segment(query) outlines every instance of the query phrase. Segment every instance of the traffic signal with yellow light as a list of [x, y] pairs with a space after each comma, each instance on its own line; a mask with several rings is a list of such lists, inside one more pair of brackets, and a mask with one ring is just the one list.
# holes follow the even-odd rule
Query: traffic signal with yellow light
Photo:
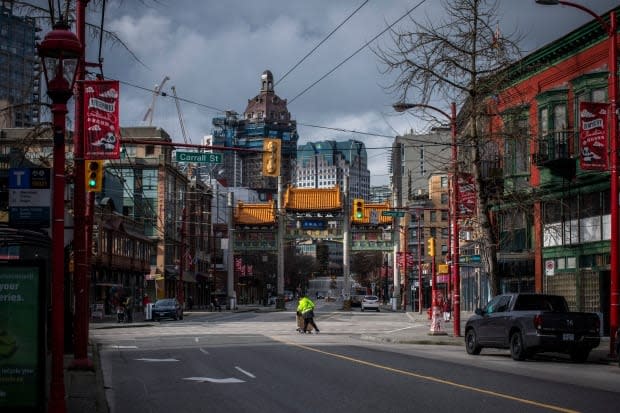
[[358, 222], [362, 222], [364, 218], [364, 199], [359, 198], [355, 198], [353, 201], [353, 206], [352, 217], [353, 221]]
[[263, 139], [263, 153], [262, 172], [263, 176], [267, 176], [274, 177], [280, 176], [281, 152], [281, 140], [277, 139]]
[[427, 240], [428, 246], [428, 255], [432, 257], [435, 257], [435, 238], [431, 237]]
[[87, 160], [85, 163], [85, 176], [86, 192], [102, 192], [103, 176], [104, 172], [103, 167], [103, 160]]

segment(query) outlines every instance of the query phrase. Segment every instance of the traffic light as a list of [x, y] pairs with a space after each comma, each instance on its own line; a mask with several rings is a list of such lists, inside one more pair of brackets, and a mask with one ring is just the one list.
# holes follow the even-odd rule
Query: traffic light
[[263, 139], [263, 153], [262, 172], [263, 176], [267, 176], [274, 177], [280, 176], [281, 152], [281, 140], [277, 139]]
[[431, 237], [427, 240], [428, 246], [428, 255], [432, 257], [435, 257], [435, 238]]
[[353, 214], [352, 212], [353, 221], [360, 222], [362, 222], [364, 218], [364, 200], [360, 198], [355, 198], [353, 201]]
[[102, 192], [103, 174], [104, 173], [103, 166], [103, 160], [87, 160], [85, 163], [85, 176], [86, 192]]

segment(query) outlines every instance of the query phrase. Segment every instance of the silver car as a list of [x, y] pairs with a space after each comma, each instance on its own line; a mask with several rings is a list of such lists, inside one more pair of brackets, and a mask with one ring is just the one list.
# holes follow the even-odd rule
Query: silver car
[[361, 310], [362, 312], [366, 310], [367, 309], [374, 310], [378, 312], [380, 311], [379, 306], [379, 299], [377, 296], [371, 295], [367, 295], [362, 298], [361, 305]]

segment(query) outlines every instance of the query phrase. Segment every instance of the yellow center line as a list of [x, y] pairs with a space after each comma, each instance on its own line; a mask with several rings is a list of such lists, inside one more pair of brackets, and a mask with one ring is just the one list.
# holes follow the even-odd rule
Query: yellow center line
[[384, 370], [428, 381], [446, 385], [487, 395], [547, 409], [559, 412], [568, 413], [578, 413], [578, 411], [549, 404], [543, 403], [489, 390], [462, 384], [447, 380], [431, 376], [424, 375], [400, 369], [394, 368], [371, 362], [347, 356], [318, 349], [301, 344], [296, 343], [273, 337], [271, 338], [285, 344], [333, 357], [353, 362], [359, 364]]

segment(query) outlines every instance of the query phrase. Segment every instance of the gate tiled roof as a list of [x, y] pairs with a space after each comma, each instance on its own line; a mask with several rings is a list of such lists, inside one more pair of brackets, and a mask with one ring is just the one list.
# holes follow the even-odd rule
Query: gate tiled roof
[[272, 225], [276, 223], [276, 209], [274, 200], [267, 203], [253, 203], [253, 204], [238, 202], [235, 211], [234, 219], [236, 224], [249, 225]]
[[308, 211], [319, 212], [336, 211], [342, 209], [342, 198], [340, 189], [337, 185], [330, 188], [301, 188], [289, 186], [285, 192], [283, 201], [284, 207], [287, 211]]

